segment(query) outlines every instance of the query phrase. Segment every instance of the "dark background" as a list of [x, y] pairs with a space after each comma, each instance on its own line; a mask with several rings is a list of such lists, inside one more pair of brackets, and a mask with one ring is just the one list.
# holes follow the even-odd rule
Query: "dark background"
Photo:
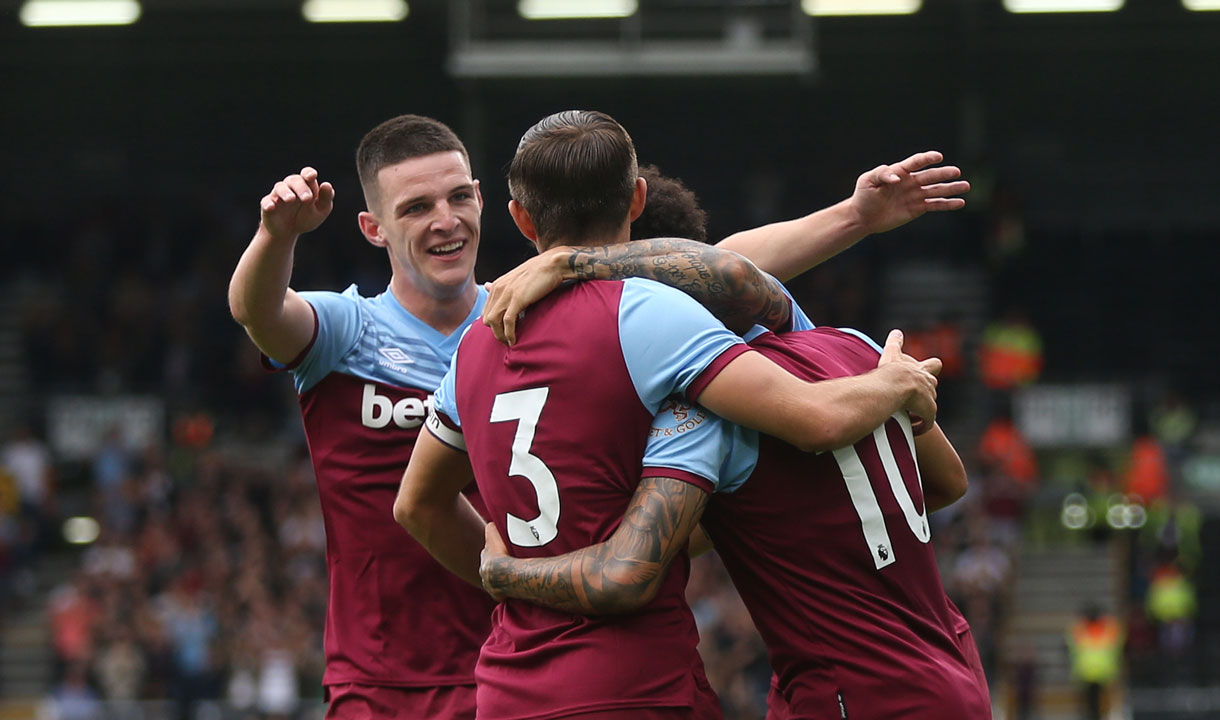
[[[614, 114], [633, 134], [640, 156], [687, 180], [710, 209], [712, 236], [812, 210], [847, 195], [858, 172], [922, 149], [939, 148], [975, 183], [970, 212], [925, 221], [854, 251], [879, 263], [901, 254], [987, 260], [981, 237], [996, 197], [1018, 206], [1026, 227], [1025, 271], [991, 301], [1023, 300], [1046, 335], [1051, 377], [1172, 375], [1211, 394], [1218, 388], [1209, 362], [1219, 349], [1211, 318], [1217, 303], [1215, 238], [1220, 227], [1217, 120], [1220, 115], [1220, 14], [1189, 12], [1170, 0], [1130, 0], [1118, 14], [1016, 16], [987, 0], [928, 0], [918, 16], [826, 19], [816, 22], [817, 73], [803, 77], [454, 80], [446, 72], [448, 17], [444, 3], [414, 1], [407, 21], [388, 25], [309, 25], [286, 3], [214, 10], [150, 3], [136, 26], [101, 29], [28, 29], [16, 23], [14, 1], [0, 17], [2, 230], [9, 270], [61, 271], [67, 237], [92, 213], [120, 213], [132, 235], [110, 239], [130, 252], [162, 254], [153, 270], [174, 276], [183, 259], [197, 252], [224, 252], [233, 262], [256, 223], [256, 200], [282, 175], [311, 163], [339, 188], [339, 206], [325, 228], [306, 240], [310, 279], [336, 288], [354, 276], [384, 283], [384, 262], [357, 234], [353, 216], [362, 207], [351, 155], [364, 130], [402, 111], [428, 114], [449, 122], [469, 144], [487, 204], [481, 278], [491, 278], [526, 254], [524, 243], [508, 222], [502, 171], [522, 131], [544, 114], [567, 107], [592, 107]], [[218, 204], [232, 211], [229, 228], [191, 228], [190, 214], [211, 215]], [[221, 241], [224, 251], [192, 247]]]

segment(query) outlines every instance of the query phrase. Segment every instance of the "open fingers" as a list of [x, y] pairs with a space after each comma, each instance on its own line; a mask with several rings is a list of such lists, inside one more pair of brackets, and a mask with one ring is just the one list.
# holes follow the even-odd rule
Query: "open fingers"
[[930, 185], [925, 185], [921, 188], [923, 193], [926, 198], [948, 197], [967, 193], [971, 187], [968, 181], [960, 180], [959, 181], [947, 182]]
[[939, 166], [911, 173], [912, 177], [918, 181], [921, 185], [925, 186], [957, 179], [961, 176], [961, 169], [955, 166]]
[[943, 161], [943, 153], [933, 150], [914, 154], [899, 163], [900, 167], [908, 172], [913, 173], [929, 166]]
[[947, 198], [941, 199], [933, 198], [924, 200], [924, 206], [925, 210], [932, 212], [955, 210], [963, 208], [967, 202], [961, 198]]

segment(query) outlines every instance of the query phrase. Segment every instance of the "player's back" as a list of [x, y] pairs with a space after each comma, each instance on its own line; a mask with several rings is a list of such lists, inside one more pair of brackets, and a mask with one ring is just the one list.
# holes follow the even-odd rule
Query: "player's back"
[[[990, 703], [958, 645], [954, 615], [945, 596], [930, 539], [909, 419], [901, 412], [853, 446], [811, 456], [769, 436], [761, 439], [757, 466], [747, 482], [733, 493], [716, 494], [704, 515], [704, 523], [765, 640], [792, 718], [892, 718], [952, 720], [990, 717]], [[853, 335], [826, 327], [815, 330], [759, 337], [750, 344], [773, 361], [808, 381], [862, 374], [876, 367], [878, 354], [874, 347]]]
[[[497, 342], [488, 329], [476, 324], [461, 344], [454, 367], [454, 393], [467, 448], [483, 500], [513, 555], [520, 557], [553, 556], [607, 540], [617, 526], [637, 486], [653, 413], [640, 398], [621, 349], [618, 322], [624, 282], [586, 282], [560, 290], [530, 309], [519, 325], [518, 342], [510, 349]], [[622, 616], [581, 617], [514, 600], [505, 601], [493, 612], [493, 630], [481, 653], [477, 670], [480, 718], [553, 717], [567, 713], [615, 708], [689, 706], [696, 697], [697, 631], [683, 595], [689, 564], [684, 556], [673, 564], [654, 601], [636, 613]]]

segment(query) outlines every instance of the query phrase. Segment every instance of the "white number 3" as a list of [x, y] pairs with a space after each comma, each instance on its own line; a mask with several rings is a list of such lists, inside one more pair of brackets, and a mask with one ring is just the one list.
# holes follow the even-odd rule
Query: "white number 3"
[[560, 514], [560, 502], [558, 488], [554, 475], [542, 460], [530, 452], [539, 418], [549, 393], [548, 386], [499, 394], [495, 397], [489, 422], [519, 421], [511, 448], [510, 476], [524, 476], [534, 487], [540, 512], [537, 517], [527, 521], [508, 512], [506, 529], [509, 540], [519, 547], [540, 547], [550, 542], [558, 536], [557, 524]]

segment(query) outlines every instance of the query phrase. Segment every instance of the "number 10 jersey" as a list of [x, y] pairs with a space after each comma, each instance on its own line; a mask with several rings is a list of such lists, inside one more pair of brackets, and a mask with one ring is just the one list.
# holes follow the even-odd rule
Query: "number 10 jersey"
[[[977, 720], [991, 717], [988, 695], [958, 643], [958, 631], [964, 623], [945, 595], [932, 546], [909, 419], [903, 411], [851, 447], [810, 456], [772, 437], [761, 437], [757, 467], [739, 490], [715, 494], [702, 520], [768, 647], [779, 688], [788, 703], [787, 713], [774, 711], [772, 716], [806, 720], [903, 718], [907, 720]], [[796, 376], [812, 381], [863, 374], [877, 366], [879, 347], [856, 336], [830, 327], [762, 337], [751, 340], [752, 347]]]

